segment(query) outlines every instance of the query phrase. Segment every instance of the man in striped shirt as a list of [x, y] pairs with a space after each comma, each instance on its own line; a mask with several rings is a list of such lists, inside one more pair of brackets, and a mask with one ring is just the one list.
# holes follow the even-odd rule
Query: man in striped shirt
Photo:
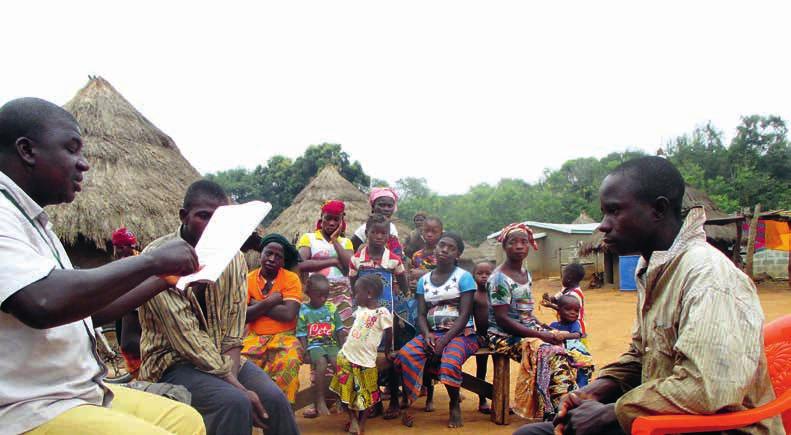
[[[636, 320], [629, 349], [615, 362], [604, 367], [591, 384], [565, 397], [555, 422], [527, 425], [517, 431], [518, 435], [564, 433], [587, 434], [629, 434], [634, 420], [641, 416], [676, 414], [708, 415], [746, 410], [763, 405], [774, 399], [763, 347], [763, 313], [754, 283], [723, 254], [707, 242], [703, 228], [706, 218], [702, 207], [693, 207], [684, 218], [682, 208], [685, 184], [679, 171], [662, 157], [644, 157], [623, 163], [604, 179], [600, 192], [603, 220], [598, 229], [603, 232], [607, 249], [617, 254], [641, 254], [637, 272], [638, 299]], [[779, 416], [739, 429], [738, 434], [784, 434]]]
[[[192, 284], [184, 293], [172, 288], [156, 296], [140, 308], [142, 365], [139, 378], [153, 382], [165, 382], [184, 386], [192, 393], [192, 404], [203, 416], [208, 434], [234, 434], [251, 433], [253, 425], [265, 428], [266, 433], [287, 435], [299, 433], [287, 398], [269, 376], [254, 364], [241, 360], [240, 353], [246, 317], [247, 283], [247, 268], [242, 254], [238, 253], [216, 282], [208, 284]], [[211, 181], [201, 180], [189, 186], [180, 213], [181, 225], [177, 231], [150, 243], [143, 253], [154, 252], [169, 241], [182, 239], [194, 247], [217, 207], [228, 205], [228, 198], [220, 186]]]

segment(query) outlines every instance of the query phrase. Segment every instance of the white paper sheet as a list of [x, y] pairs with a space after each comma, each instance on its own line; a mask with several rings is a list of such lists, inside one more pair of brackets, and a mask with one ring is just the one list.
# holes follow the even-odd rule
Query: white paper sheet
[[244, 204], [223, 206], [216, 209], [195, 248], [198, 257], [199, 263], [203, 268], [197, 272], [180, 278], [175, 286], [182, 291], [191, 283], [199, 281], [215, 282], [219, 277], [257, 226], [270, 211], [272, 207], [270, 203], [259, 201], [252, 201]]

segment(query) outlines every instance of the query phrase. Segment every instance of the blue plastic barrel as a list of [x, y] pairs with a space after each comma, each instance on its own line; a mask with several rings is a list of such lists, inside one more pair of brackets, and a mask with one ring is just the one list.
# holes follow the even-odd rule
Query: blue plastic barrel
[[640, 256], [638, 255], [632, 255], [628, 256], [619, 256], [619, 270], [620, 290], [625, 291], [635, 291], [637, 288], [635, 278], [636, 269]]

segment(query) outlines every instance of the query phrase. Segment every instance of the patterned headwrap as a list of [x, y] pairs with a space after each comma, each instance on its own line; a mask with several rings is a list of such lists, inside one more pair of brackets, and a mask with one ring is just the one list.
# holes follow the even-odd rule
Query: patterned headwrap
[[391, 197], [394, 201], [394, 208], [393, 212], [395, 213], [397, 210], [398, 196], [396, 192], [391, 188], [387, 187], [376, 187], [371, 190], [369, 197], [369, 202], [372, 208], [377, 199], [381, 197]]
[[284, 252], [284, 267], [289, 270], [293, 269], [298, 263], [302, 261], [301, 257], [296, 247], [280, 234], [272, 233], [264, 236], [261, 241], [261, 251], [268, 245], [273, 242], [281, 245]]
[[[321, 213], [322, 217], [324, 214], [341, 215], [345, 212], [345, 202], [338, 200], [328, 200], [321, 206]], [[346, 224], [345, 220], [342, 220], [341, 227], [341, 234], [344, 234], [346, 229]], [[321, 229], [322, 223], [322, 218], [320, 217], [316, 224], [316, 228], [317, 230]]]
[[125, 227], [120, 227], [112, 233], [111, 239], [114, 246], [133, 246], [137, 245], [137, 240], [135, 235]]
[[534, 238], [533, 231], [526, 224], [522, 223], [512, 223], [503, 228], [497, 238], [497, 241], [503, 243], [507, 240], [510, 235], [517, 232], [521, 232], [526, 233], [530, 244], [534, 250], [538, 251], [538, 245]]

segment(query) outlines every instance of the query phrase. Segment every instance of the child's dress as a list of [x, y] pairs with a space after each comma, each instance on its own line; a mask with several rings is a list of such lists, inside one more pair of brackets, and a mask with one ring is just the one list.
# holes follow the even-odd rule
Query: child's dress
[[366, 410], [381, 400], [378, 384], [378, 378], [376, 364], [377, 349], [381, 341], [385, 329], [392, 328], [393, 316], [386, 308], [380, 307], [374, 310], [360, 306], [354, 311], [354, 321], [346, 340], [337, 357], [337, 371], [330, 384], [330, 390], [337, 394], [342, 402], [350, 409], [358, 411]]
[[[564, 347], [573, 360], [572, 367], [577, 369], [576, 383], [579, 388], [586, 386], [590, 381], [593, 373], [594, 367], [593, 359], [586, 346], [581, 339], [571, 339], [565, 341]], [[570, 323], [554, 322], [548, 326], [553, 329], [573, 333], [577, 333], [584, 334], [579, 321]]]

